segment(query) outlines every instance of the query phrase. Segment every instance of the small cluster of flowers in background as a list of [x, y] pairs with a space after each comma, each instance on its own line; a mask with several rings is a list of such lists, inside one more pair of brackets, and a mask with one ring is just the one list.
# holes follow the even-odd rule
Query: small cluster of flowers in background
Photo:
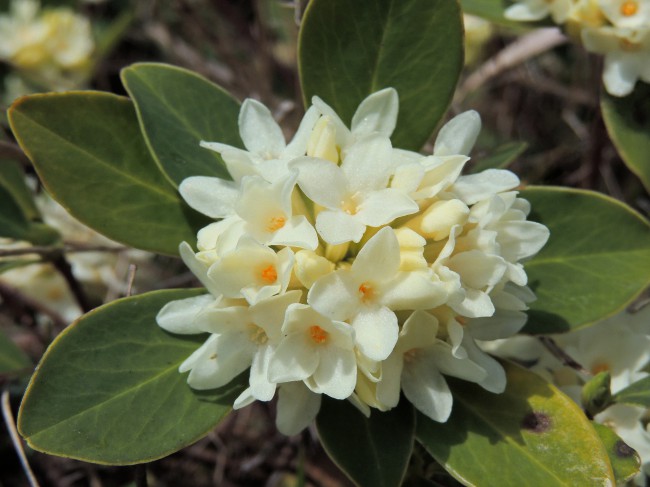
[[[124, 294], [127, 290], [126, 276], [129, 262], [136, 262], [139, 266], [138, 277], [145, 281], [153, 280], [151, 264], [152, 254], [136, 249], [125, 249], [119, 244], [99, 234], [74, 218], [59, 204], [45, 193], [36, 195], [34, 200], [43, 216], [44, 222], [59, 231], [64, 241], [79, 247], [102, 247], [100, 251], [69, 252], [66, 257], [70, 264], [72, 273], [84, 286], [89, 295], [101, 301], [108, 301]], [[58, 314], [67, 324], [82, 316], [83, 311], [61, 275], [51, 263], [40, 262], [19, 265], [0, 274], [0, 283], [5, 283]], [[0, 250], [28, 248], [32, 245], [28, 242], [7, 239], [0, 239]], [[35, 254], [24, 254], [21, 259], [31, 262], [38, 259]], [[14, 263], [21, 263], [16, 258], [5, 257], [8, 262], [11, 258]]]
[[650, 0], [519, 0], [506, 10], [505, 16], [511, 20], [526, 21], [538, 21], [550, 16], [555, 23], [562, 26], [567, 33], [583, 44], [588, 51], [604, 55], [604, 64], [603, 81], [608, 92], [615, 96], [626, 96], [632, 92], [637, 81], [641, 80], [650, 83]]
[[5, 78], [6, 101], [9, 102], [19, 96], [36, 91], [60, 91], [79, 88], [83, 85], [90, 72], [95, 44], [90, 23], [88, 19], [65, 7], [41, 10], [39, 0], [12, 0], [9, 14], [0, 15], [0, 60], [10, 65], [16, 71]]
[[234, 181], [198, 176], [184, 179], [180, 193], [192, 208], [218, 220], [198, 232], [198, 253], [185, 241], [180, 247], [181, 257], [210, 293], [169, 303], [158, 313], [157, 323], [168, 332], [191, 334], [209, 332], [209, 339], [180, 366], [181, 373], [189, 371], [188, 384], [197, 390], [222, 387], [249, 368], [249, 386], [235, 401], [234, 408], [272, 399], [278, 389], [277, 427], [285, 434], [294, 434], [306, 427], [319, 411], [321, 395], [349, 400], [368, 416], [372, 407], [383, 412], [397, 406], [401, 391], [414, 406], [433, 420], [446, 422], [454, 401], [443, 375], [459, 377], [499, 394], [507, 382], [502, 366], [478, 347], [475, 341], [511, 337], [525, 325], [527, 304], [534, 299], [521, 261], [537, 253], [550, 236], [547, 227], [527, 220], [530, 204], [517, 196], [518, 178], [510, 171], [496, 169], [460, 176], [481, 127], [479, 114], [470, 110], [455, 117], [440, 130], [431, 156], [394, 148], [390, 140], [398, 114], [398, 94], [392, 87], [370, 95], [359, 105], [349, 129], [329, 106], [316, 96], [289, 144], [267, 108], [251, 98], [243, 103], [238, 121], [245, 150], [214, 142], [203, 142], [202, 146], [220, 153]]
[[[650, 354], [650, 306], [646, 306], [635, 313], [624, 312], [584, 329], [551, 337], [573, 361], [581, 366], [584, 372], [564, 363], [548, 351], [536, 337], [520, 336], [480, 344], [482, 348], [493, 354], [527, 364], [536, 372], [562, 389], [567, 395], [580, 405], [582, 387], [592, 376], [607, 370], [611, 376], [611, 392], [615, 394], [636, 382], [649, 376]], [[613, 404], [595, 416], [594, 420], [611, 428], [629, 445], [640, 454], [643, 471], [635, 478], [637, 485], [645, 486], [645, 476], [650, 476], [650, 433], [648, 421], [650, 411], [642, 407], [628, 404]]]

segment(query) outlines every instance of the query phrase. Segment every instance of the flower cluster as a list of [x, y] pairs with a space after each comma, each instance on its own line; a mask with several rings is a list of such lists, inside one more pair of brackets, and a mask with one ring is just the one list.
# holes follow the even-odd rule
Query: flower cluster
[[[556, 343], [576, 362], [581, 365], [585, 372], [581, 372], [562, 363], [545, 349], [535, 337], [520, 336], [480, 344], [482, 348], [500, 356], [533, 365], [531, 369], [557, 385], [580, 405], [582, 386], [598, 372], [608, 371], [611, 376], [611, 392], [615, 394], [638, 381], [649, 376], [647, 367], [650, 363], [650, 305], [634, 313], [624, 312], [584, 329], [553, 337]], [[639, 453], [642, 463], [642, 471], [635, 480], [637, 485], [644, 486], [646, 475], [650, 476], [650, 432], [648, 422], [648, 409], [635, 405], [616, 403], [595, 416], [594, 420], [611, 428], [629, 445]]]
[[609, 93], [616, 96], [625, 96], [632, 92], [638, 79], [650, 83], [650, 0], [519, 0], [505, 11], [506, 17], [514, 20], [529, 21], [540, 20], [549, 15], [556, 24], [563, 25], [568, 34], [579, 39], [589, 51], [606, 56], [603, 79], [606, 88]]
[[518, 178], [509, 171], [496, 169], [465, 176], [460, 175], [481, 127], [478, 113], [471, 111], [458, 115], [441, 129], [431, 156], [394, 148], [389, 140], [397, 121], [398, 96], [392, 87], [370, 95], [359, 105], [349, 129], [329, 106], [316, 96], [289, 144], [267, 108], [250, 98], [243, 103], [238, 122], [246, 150], [208, 141], [201, 145], [220, 153], [234, 181], [198, 176], [184, 179], [179, 192], [192, 208], [218, 220], [198, 232], [198, 253], [185, 241], [179, 248], [183, 260], [210, 293], [169, 303], [158, 313], [158, 325], [173, 333], [210, 333], [208, 340], [181, 365], [180, 372], [190, 371], [187, 383], [196, 390], [221, 387], [249, 368], [249, 387], [235, 400], [235, 408], [271, 399], [278, 388], [278, 428], [291, 435], [306, 427], [319, 410], [321, 395], [350, 400], [366, 415], [373, 408], [384, 411], [397, 405], [401, 391], [414, 406], [434, 421], [446, 421], [452, 408], [452, 396], [443, 375], [458, 377], [497, 393], [504, 391], [506, 380], [502, 365], [478, 348], [474, 339], [490, 340], [512, 336], [525, 324], [527, 303], [534, 299], [521, 261], [537, 253], [550, 236], [547, 227], [527, 220], [530, 204], [517, 196]]
[[24, 85], [24, 81], [36, 88], [56, 91], [75, 88], [81, 83], [89, 66], [95, 46], [89, 21], [66, 7], [41, 11], [38, 0], [12, 0], [10, 14], [0, 16], [0, 60], [9, 63], [17, 70], [22, 78], [10, 77], [9, 86]]

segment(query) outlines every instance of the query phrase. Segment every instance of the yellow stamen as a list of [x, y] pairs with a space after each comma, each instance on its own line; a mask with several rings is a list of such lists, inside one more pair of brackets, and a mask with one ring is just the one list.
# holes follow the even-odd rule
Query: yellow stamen
[[260, 272], [260, 276], [262, 280], [270, 284], [275, 283], [277, 280], [277, 273], [276, 269], [273, 265], [269, 265]]
[[254, 343], [260, 345], [265, 345], [268, 341], [268, 337], [264, 329], [252, 323], [248, 325], [249, 329], [249, 339]]
[[320, 327], [316, 325], [312, 325], [309, 329], [310, 336], [313, 341], [318, 344], [323, 344], [327, 340], [329, 333], [328, 333]]
[[371, 283], [365, 282], [359, 286], [358, 290], [360, 294], [360, 298], [362, 302], [367, 302], [371, 300], [375, 297], [375, 292], [373, 288]]
[[283, 216], [276, 216], [278, 217], [274, 217], [270, 218], [269, 223], [266, 229], [270, 232], [274, 232], [278, 230], [283, 227], [286, 223], [286, 218]]
[[621, 4], [620, 13], [624, 16], [629, 17], [635, 15], [638, 11], [638, 2], [633, 0], [630, 0], [626, 1]]

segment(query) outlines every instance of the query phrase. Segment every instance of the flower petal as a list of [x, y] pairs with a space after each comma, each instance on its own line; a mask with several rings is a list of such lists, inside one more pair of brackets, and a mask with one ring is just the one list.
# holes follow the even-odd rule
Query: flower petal
[[411, 198], [399, 190], [391, 188], [370, 192], [362, 200], [358, 207], [356, 217], [367, 226], [378, 227], [389, 223], [399, 217], [415, 213], [419, 210], [418, 204]]
[[387, 308], [383, 307], [375, 310], [365, 310], [356, 315], [352, 320], [352, 325], [354, 329], [356, 342], [360, 351], [370, 359], [379, 361], [384, 360], [388, 357], [394, 348], [398, 338], [399, 331], [397, 318], [394, 312]]
[[343, 243], [352, 241], [356, 243], [360, 241], [365, 231], [366, 227], [359, 219], [340, 210], [324, 210], [319, 213], [316, 219], [316, 229], [325, 242], [331, 245], [337, 245]]
[[183, 180], [179, 187], [180, 194], [190, 207], [212, 218], [224, 218], [233, 215], [235, 202], [239, 194], [239, 191], [235, 183], [231, 181], [226, 181], [219, 178], [203, 176], [193, 176]]
[[356, 136], [363, 136], [375, 132], [377, 132], [389, 138], [395, 129], [399, 107], [399, 103], [397, 91], [393, 88], [385, 88], [370, 95], [363, 100], [357, 109], [352, 119], [351, 125], [352, 133]]
[[475, 110], [469, 110], [456, 116], [444, 125], [440, 130], [435, 142], [433, 154], [437, 156], [464, 155], [468, 155], [472, 149], [475, 143], [481, 129], [481, 122], [480, 115]]
[[298, 433], [308, 426], [315, 418], [320, 408], [321, 400], [321, 395], [313, 393], [301, 382], [284, 383], [279, 389], [276, 418], [276, 426], [280, 432], [288, 436], [294, 435]]
[[429, 360], [423, 360], [420, 356], [403, 369], [401, 380], [402, 389], [408, 400], [422, 413], [433, 420], [439, 422], [445, 422], [448, 418], [451, 412], [453, 402], [453, 398], [445, 379], [436, 369], [434, 364]]
[[194, 322], [195, 317], [207, 306], [215, 302], [215, 297], [210, 294], [203, 295], [169, 302], [159, 311], [156, 317], [156, 321], [160, 327], [172, 333], [185, 334], [195, 334], [204, 332]]
[[305, 333], [294, 333], [284, 338], [277, 347], [269, 365], [269, 381], [276, 383], [299, 381], [306, 379], [312, 375], [316, 369], [319, 363], [319, 354], [315, 353], [313, 347]]
[[311, 389], [315, 392], [322, 393], [336, 399], [345, 399], [351, 395], [354, 390], [356, 383], [356, 376], [357, 372], [355, 356], [353, 351], [340, 349], [337, 347], [331, 346], [326, 349], [321, 351], [319, 364], [311, 379], [308, 383], [313, 381], [313, 383], [316, 387]]
[[286, 146], [283, 133], [280, 127], [274, 119], [271, 113], [267, 107], [258, 101], [249, 98], [244, 101], [241, 107], [239, 115], [239, 125], [240, 135], [245, 146], [250, 152], [262, 155], [266, 159], [273, 159], [278, 158]]

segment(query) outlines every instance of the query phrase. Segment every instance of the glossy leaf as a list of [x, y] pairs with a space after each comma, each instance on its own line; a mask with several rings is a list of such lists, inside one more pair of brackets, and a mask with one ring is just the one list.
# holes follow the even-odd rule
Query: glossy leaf
[[238, 378], [224, 388], [206, 391], [194, 391], [186, 383], [186, 375], [178, 373], [178, 366], [204, 341], [205, 336], [172, 335], [162, 330], [155, 322], [155, 316], [164, 304], [172, 300], [187, 298], [202, 293], [196, 290], [165, 290], [122, 299], [103, 306], [87, 314], [64, 331], [49, 347], [29, 385], [19, 413], [18, 424], [21, 433], [32, 448], [48, 453], [97, 463], [118, 465], [144, 462], [168, 455], [194, 442], [209, 432], [229, 411], [234, 400], [243, 389]]
[[[490, 169], [498, 169], [505, 168], [513, 162], [525, 151], [528, 146], [528, 144], [524, 142], [511, 142], [502, 145], [492, 150], [484, 157], [478, 158], [478, 162], [472, 166], [472, 172], [474, 173]], [[472, 157], [472, 161], [476, 158]]]
[[601, 100], [601, 107], [604, 121], [609, 134], [621, 157], [630, 170], [640, 178], [646, 189], [650, 192], [650, 160], [647, 156], [650, 152], [650, 87], [643, 83], [638, 83], [636, 88], [631, 95], [624, 97], [615, 97], [604, 93]]
[[33, 220], [40, 218], [40, 214], [34, 202], [33, 196], [26, 184], [25, 179], [25, 175], [19, 164], [10, 160], [0, 160], [0, 186], [10, 193], [12, 197], [28, 220]]
[[364, 417], [349, 401], [333, 400], [323, 396], [323, 402], [316, 421], [320, 440], [328, 454], [341, 469], [360, 487], [379, 487], [400, 486], [404, 477], [412, 451], [415, 428], [415, 417], [413, 408], [407, 401], [402, 400], [400, 406], [388, 412], [381, 412], [374, 410], [369, 418]]
[[454, 402], [451, 416], [446, 423], [437, 423], [422, 415], [417, 417], [417, 438], [427, 450], [448, 472], [465, 485], [482, 487], [519, 485], [544, 486], [613, 485], [613, 474], [605, 448], [590, 423], [577, 405], [555, 387], [533, 373], [511, 364], [505, 364], [508, 381], [506, 391], [501, 394], [490, 393], [474, 384], [458, 380], [449, 380], [454, 396]]
[[606, 426], [596, 423], [591, 423], [603, 443], [607, 452], [613, 469], [616, 485], [623, 485], [634, 477], [639, 471], [641, 467], [641, 460], [639, 454], [622, 440], [616, 433]]
[[0, 377], [3, 375], [13, 375], [30, 372], [32, 367], [31, 361], [23, 351], [16, 346], [10, 338], [0, 331]]
[[304, 14], [299, 40], [299, 68], [305, 103], [310, 106], [312, 96], [317, 95], [333, 107], [345, 123], [349, 124], [358, 105], [369, 94], [386, 87], [393, 87], [398, 91], [400, 104], [398, 123], [392, 141], [396, 147], [419, 150], [433, 132], [450, 103], [463, 62], [462, 20], [457, 2], [446, 0], [381, 0], [370, 2], [342, 0], [312, 0]]
[[645, 378], [640, 380], [621, 390], [613, 396], [613, 401], [619, 403], [625, 403], [650, 408], [650, 377]]
[[142, 249], [175, 255], [180, 241], [194, 241], [197, 229], [208, 223], [203, 217], [187, 206], [162, 174], [150, 154], [142, 137], [132, 103], [127, 99], [110, 94], [95, 92], [73, 92], [69, 93], [37, 95], [21, 98], [10, 108], [9, 115], [12, 128], [20, 144], [32, 161], [49, 193], [76, 218], [111, 239]]
[[529, 333], [556, 333], [580, 328], [617, 313], [638, 296], [650, 283], [650, 224], [632, 209], [620, 202], [599, 193], [564, 188], [532, 187], [520, 193], [532, 204], [531, 219], [545, 224], [550, 230], [550, 239], [538, 255], [525, 264], [530, 287], [536, 292], [537, 300], [530, 305], [529, 320], [523, 331]]
[[231, 179], [223, 162], [216, 152], [200, 147], [200, 141], [214, 141], [242, 147], [238, 126], [239, 103], [223, 89], [195, 73], [184, 69], [162, 64], [150, 63], [138, 63], [122, 70], [122, 80], [135, 104], [142, 130], [153, 155], [171, 181], [177, 185], [186, 177], [202, 175]]

